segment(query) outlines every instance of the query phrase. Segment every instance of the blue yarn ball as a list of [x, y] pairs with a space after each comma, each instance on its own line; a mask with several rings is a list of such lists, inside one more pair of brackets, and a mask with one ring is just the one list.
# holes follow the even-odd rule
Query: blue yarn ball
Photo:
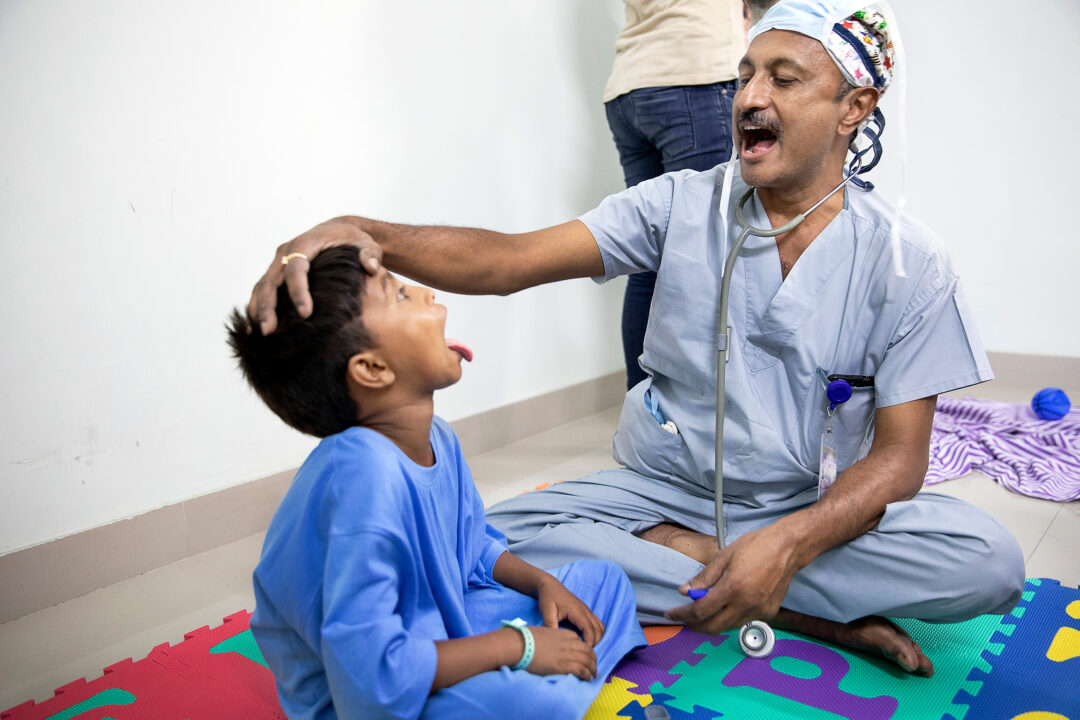
[[1035, 394], [1031, 403], [1032, 409], [1038, 417], [1044, 420], [1058, 420], [1064, 417], [1069, 411], [1071, 406], [1069, 398], [1064, 391], [1059, 388], [1044, 388]]

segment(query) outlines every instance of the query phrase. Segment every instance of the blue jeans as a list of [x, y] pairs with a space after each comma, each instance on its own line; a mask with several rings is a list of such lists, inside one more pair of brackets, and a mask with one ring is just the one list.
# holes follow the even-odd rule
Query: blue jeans
[[[729, 159], [732, 148], [731, 119], [735, 80], [707, 85], [648, 88], [633, 90], [605, 103], [606, 114], [619, 155], [627, 188], [667, 172], [686, 169], [707, 170]], [[629, 276], [624, 298], [622, 321], [622, 334], [628, 389], [644, 379], [646, 375], [639, 365], [655, 280], [655, 272], [645, 272]]]

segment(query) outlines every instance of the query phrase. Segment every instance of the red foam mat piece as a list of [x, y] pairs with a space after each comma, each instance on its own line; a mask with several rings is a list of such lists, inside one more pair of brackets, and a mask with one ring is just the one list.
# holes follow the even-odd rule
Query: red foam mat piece
[[127, 659], [105, 668], [103, 676], [91, 681], [80, 679], [58, 688], [53, 697], [40, 703], [29, 701], [0, 713], [0, 720], [45, 720], [59, 713], [77, 711], [70, 720], [149, 720], [280, 720], [285, 718], [277, 701], [272, 674], [265, 667], [233, 653], [210, 654], [210, 648], [249, 628], [250, 614], [242, 610], [224, 619], [224, 624], [216, 628], [205, 627], [187, 634], [184, 641], [174, 646], [163, 644], [156, 647], [142, 660]]

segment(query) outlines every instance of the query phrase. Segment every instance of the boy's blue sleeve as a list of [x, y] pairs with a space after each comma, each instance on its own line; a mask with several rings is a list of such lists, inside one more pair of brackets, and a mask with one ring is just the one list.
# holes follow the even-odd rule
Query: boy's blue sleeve
[[486, 515], [480, 495], [472, 484], [472, 478], [466, 478], [472, 488], [472, 507], [466, 524], [472, 529], [471, 545], [474, 549], [473, 554], [474, 562], [469, 584], [473, 586], [489, 586], [495, 584], [494, 567], [498, 557], [507, 551], [505, 535], [486, 522]]
[[436, 416], [435, 426], [446, 445], [446, 456], [453, 455], [456, 459], [460, 497], [459, 524], [461, 534], [459, 546], [465, 554], [461, 556], [463, 569], [468, 575], [468, 584], [472, 587], [490, 587], [497, 583], [493, 576], [494, 566], [499, 556], [507, 551], [506, 539], [502, 533], [487, 523], [484, 505], [462, 451], [458, 437], [447, 422]]
[[399, 601], [400, 573], [406, 573], [415, 566], [414, 559], [402, 542], [384, 533], [363, 531], [330, 536], [324, 578], [324, 618], [321, 630], [321, 651], [330, 690], [337, 716], [343, 720], [355, 718], [415, 718], [420, 715], [428, 698], [436, 669], [437, 657], [434, 639], [408, 633], [396, 611]]
[[477, 569], [487, 581], [494, 583], [494, 566], [500, 556], [508, 551], [506, 545], [505, 536], [495, 528], [485, 522], [485, 531], [483, 537], [477, 565]]

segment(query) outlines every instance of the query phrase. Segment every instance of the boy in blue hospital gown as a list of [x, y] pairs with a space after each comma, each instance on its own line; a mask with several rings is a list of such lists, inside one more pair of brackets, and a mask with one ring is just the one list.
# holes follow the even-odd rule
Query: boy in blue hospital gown
[[355, 248], [337, 248], [321, 254], [311, 262], [310, 285], [316, 311], [301, 322], [284, 290], [277, 301], [283, 322], [275, 334], [264, 336], [237, 312], [231, 319], [230, 342], [248, 380], [269, 407], [295, 429], [324, 438], [299, 470], [269, 529], [254, 579], [257, 606], [252, 621], [253, 634], [275, 676], [281, 705], [290, 718], [581, 718], [597, 694], [606, 676], [625, 653], [646, 641], [635, 618], [635, 600], [629, 581], [616, 564], [580, 561], [544, 572], [507, 553], [504, 537], [486, 523], [484, 510], [455, 434], [447, 423], [433, 414], [432, 391], [457, 382], [468, 347], [444, 337], [446, 310], [428, 289], [404, 285], [384, 270], [368, 278]]

